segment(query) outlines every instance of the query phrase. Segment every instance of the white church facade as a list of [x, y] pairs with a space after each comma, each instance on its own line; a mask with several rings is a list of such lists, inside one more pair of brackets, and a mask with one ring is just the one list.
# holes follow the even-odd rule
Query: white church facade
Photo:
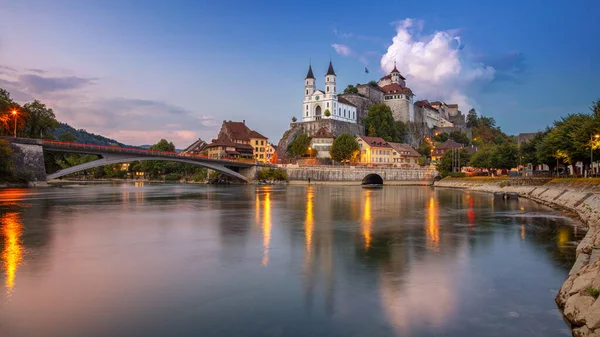
[[353, 123], [357, 123], [357, 107], [349, 101], [337, 95], [336, 90], [336, 76], [331, 61], [330, 61], [327, 73], [325, 76], [325, 90], [316, 89], [315, 83], [316, 81], [314, 77], [311, 64], [309, 68], [305, 81], [305, 87], [303, 104], [302, 109], [302, 122], [310, 122], [325, 119], [330, 119]]

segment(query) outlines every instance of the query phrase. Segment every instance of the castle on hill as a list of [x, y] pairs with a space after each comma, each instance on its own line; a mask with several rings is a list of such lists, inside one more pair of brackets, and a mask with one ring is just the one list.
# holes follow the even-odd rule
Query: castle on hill
[[466, 126], [465, 115], [461, 113], [457, 104], [450, 104], [440, 101], [430, 102], [426, 100], [414, 101], [415, 95], [406, 84], [406, 78], [402, 76], [395, 64], [391, 72], [377, 81], [377, 85], [369, 84], [356, 85], [357, 93], [337, 94], [337, 76], [330, 60], [325, 78], [324, 89], [317, 89], [312, 65], [310, 65], [305, 79], [304, 98], [302, 104], [302, 118], [300, 123], [306, 131], [311, 135], [324, 127], [335, 135], [339, 134], [338, 129], [351, 129], [355, 130], [354, 134], [364, 134], [364, 128], [347, 126], [348, 127], [339, 127], [346, 123], [362, 125], [370, 106], [382, 103], [389, 106], [396, 121], [402, 121], [412, 126], [411, 130], [419, 132], [412, 138], [430, 135], [434, 128], [439, 132], [450, 132], [457, 129], [471, 135]]

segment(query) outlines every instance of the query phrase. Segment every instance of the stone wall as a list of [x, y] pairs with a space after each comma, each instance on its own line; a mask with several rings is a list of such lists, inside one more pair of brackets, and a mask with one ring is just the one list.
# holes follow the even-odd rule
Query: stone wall
[[[600, 194], [598, 194], [598, 183], [587, 182], [581, 179], [572, 181], [554, 181], [538, 186], [511, 185], [509, 181], [492, 182], [488, 181], [480, 182], [468, 179], [445, 179], [435, 183], [435, 187], [450, 187], [489, 192], [515, 192], [519, 195], [550, 206], [565, 208], [577, 213], [581, 219], [588, 227], [588, 232], [576, 248], [577, 259], [570, 272], [568, 278], [561, 288], [556, 298], [556, 302], [573, 330], [573, 336], [600, 336], [600, 300], [595, 292], [600, 290]], [[587, 189], [582, 185], [590, 185]]]
[[395, 121], [402, 121], [406, 123], [410, 122], [410, 103], [407, 99], [401, 98], [399, 99], [389, 99], [384, 101], [384, 105], [385, 104], [390, 107]]
[[360, 184], [365, 177], [369, 174], [378, 174], [383, 178], [384, 184], [395, 182], [412, 182], [426, 184], [431, 184], [433, 177], [437, 174], [435, 170], [427, 169], [412, 169], [390, 168], [344, 166], [299, 167], [291, 165], [284, 168], [290, 181], [300, 181], [307, 182], [309, 178], [314, 182], [354, 182]]
[[368, 109], [375, 104], [373, 101], [368, 98], [358, 94], [346, 94], [342, 97], [349, 101], [353, 104], [357, 106], [357, 119], [358, 123], [362, 124], [365, 118], [368, 113]]
[[46, 182], [46, 174], [44, 160], [43, 150], [42, 146], [33, 144], [19, 144], [11, 143], [11, 147], [15, 153], [13, 158], [15, 175], [20, 176], [29, 176], [35, 182]]

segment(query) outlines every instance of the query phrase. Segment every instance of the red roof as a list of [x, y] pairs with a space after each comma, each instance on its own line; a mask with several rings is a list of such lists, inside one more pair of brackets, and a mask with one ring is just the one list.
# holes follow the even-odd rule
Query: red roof
[[231, 121], [225, 122], [224, 120], [223, 124], [223, 128], [225, 128], [230, 138], [234, 139], [245, 140], [249, 140], [251, 130], [242, 122], [235, 122]]
[[382, 91], [386, 94], [391, 94], [398, 93], [402, 94], [414, 95], [413, 94], [410, 88], [405, 87], [401, 87], [401, 86], [395, 83], [392, 83], [381, 88]]
[[326, 128], [322, 127], [316, 132], [312, 138], [334, 138], [334, 137]]
[[448, 107], [454, 108], [458, 108], [458, 104], [447, 104]]
[[457, 142], [451, 139], [448, 140], [442, 143], [435, 148], [435, 150], [440, 150], [451, 149], [462, 148], [464, 145]]
[[250, 133], [250, 138], [269, 139], [268, 138], [253, 130], [251, 130]]
[[382, 147], [387, 148], [392, 147], [382, 138], [378, 137], [358, 136], [360, 138], [370, 146], [373, 147]]
[[337, 99], [339, 103], [345, 104], [351, 106], [356, 107], [356, 105], [355, 105], [346, 99], [340, 96], [338, 96]]
[[421, 100], [414, 103], [414, 105], [418, 107], [425, 107], [430, 109], [438, 111], [437, 110], [437, 109], [432, 106], [429, 102], [428, 100]]
[[414, 157], [419, 157], [420, 155], [412, 146], [408, 144], [398, 143], [389, 142], [388, 144], [395, 150], [405, 156]]

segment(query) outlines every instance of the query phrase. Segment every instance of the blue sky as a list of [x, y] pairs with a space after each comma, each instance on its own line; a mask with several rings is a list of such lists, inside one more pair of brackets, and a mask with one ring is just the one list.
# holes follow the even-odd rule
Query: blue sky
[[0, 0], [0, 87], [7, 88], [19, 102], [37, 98], [54, 108], [59, 119], [81, 128], [136, 145], [153, 143], [165, 137], [181, 148], [200, 137], [208, 141], [216, 135], [223, 120], [246, 120], [248, 125], [277, 142], [293, 116], [300, 116], [304, 77], [310, 59], [320, 87], [330, 56], [338, 75], [338, 88], [365, 81], [364, 66], [371, 70], [366, 80], [376, 80], [390, 70], [395, 60], [417, 98], [459, 103], [464, 113], [472, 106], [485, 115], [494, 117], [503, 130], [512, 134], [539, 130], [569, 112], [587, 112], [592, 100], [600, 98], [600, 25], [595, 17], [600, 10], [600, 2], [591, 0], [571, 1], [505, 1], [501, 2], [445, 1], [326, 2], [240, 1], [145, 1], [142, 6], [139, 1]]

